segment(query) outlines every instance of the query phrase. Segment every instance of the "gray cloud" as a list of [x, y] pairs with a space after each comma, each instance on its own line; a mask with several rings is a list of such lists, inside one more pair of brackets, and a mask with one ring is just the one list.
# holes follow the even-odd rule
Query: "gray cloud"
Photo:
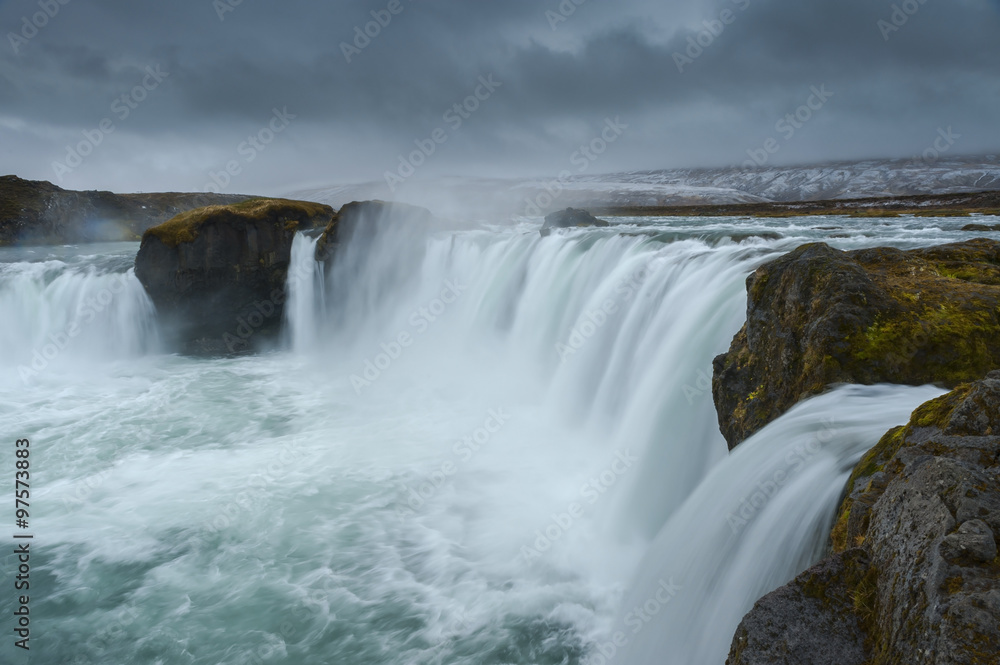
[[[315, 3], [293, 0], [278, 5], [246, 0], [219, 18], [212, 1], [71, 0], [15, 53], [9, 37], [39, 10], [38, 0], [8, 0], [0, 5], [0, 171], [55, 181], [53, 165], [107, 117], [115, 129], [61, 182], [62, 186], [131, 189], [203, 189], [209, 174], [242, 157], [239, 145], [265, 127], [274, 108], [286, 109], [297, 118], [234, 177], [230, 190], [272, 193], [293, 185], [376, 180], [438, 127], [449, 128], [448, 137], [420, 174], [542, 175], [559, 171], [575, 148], [598, 132], [605, 118], [619, 116], [630, 125], [627, 134], [594, 167], [603, 170], [738, 164], [776, 132], [775, 123], [808, 100], [811, 86], [825, 86], [835, 94], [782, 148], [775, 163], [916, 155], [932, 141], [938, 128], [951, 126], [961, 137], [955, 152], [983, 153], [1000, 151], [995, 119], [1000, 93], [1000, 1], [988, 0], [869, 1], [730, 0], [678, 2], [588, 0], [561, 17], [559, 0], [472, 3], [455, 0], [399, 0], [402, 11], [348, 63], [342, 49], [390, 0]], [[503, 85], [456, 131], [447, 127], [442, 114], [475, 91], [478, 77], [491, 73]], [[143, 81], [151, 65], [169, 73], [123, 120], [111, 106]], [[903, 4], [916, 11], [891, 33], [878, 25]], [[717, 36], [708, 33], [725, 9], [732, 20]], [[676, 54], [695, 55], [679, 72]], [[691, 38], [706, 45], [688, 52]]]

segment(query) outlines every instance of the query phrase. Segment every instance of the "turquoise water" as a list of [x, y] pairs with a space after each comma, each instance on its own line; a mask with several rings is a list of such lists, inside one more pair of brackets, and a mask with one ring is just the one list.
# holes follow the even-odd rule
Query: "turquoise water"
[[[31, 659], [13, 647], [9, 627], [0, 649], [3, 662], [206, 664], [567, 664], [597, 662], [650, 548], [680, 548], [700, 542], [668, 521], [727, 455], [705, 379], [745, 317], [744, 277], [757, 265], [806, 241], [825, 239], [843, 248], [891, 244], [908, 248], [968, 237], [955, 221], [826, 219], [742, 221], [643, 218], [622, 228], [573, 231], [540, 239], [536, 223], [387, 238], [327, 275], [319, 274], [299, 238], [286, 343], [259, 357], [192, 359], [171, 354], [158, 339], [154, 310], [130, 270], [136, 244], [0, 250], [0, 424], [7, 439], [32, 439]], [[665, 639], [728, 643], [732, 630], [715, 624]], [[675, 601], [694, 610], [729, 602], [725, 595], [686, 594]], [[752, 550], [719, 565], [765, 565]], [[0, 575], [11, 580], [16, 562], [8, 553], [0, 558]], [[12, 617], [12, 592], [0, 593], [0, 614]], [[7, 455], [0, 476], [13, 487], [13, 457]], [[814, 542], [787, 542], [808, 561]], [[674, 582], [696, 589], [692, 576], [719, 573], [709, 567]], [[733, 242], [732, 235], [750, 230], [769, 235]]]

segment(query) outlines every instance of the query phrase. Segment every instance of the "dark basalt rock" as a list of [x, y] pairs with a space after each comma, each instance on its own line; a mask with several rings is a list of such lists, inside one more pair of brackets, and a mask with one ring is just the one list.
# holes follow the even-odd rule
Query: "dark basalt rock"
[[352, 202], [344, 205], [326, 226], [317, 245], [317, 261], [330, 261], [339, 245], [354, 241], [369, 244], [382, 233], [393, 233], [404, 229], [427, 233], [437, 221], [430, 211], [421, 207], [401, 203], [372, 200], [374, 201]]
[[838, 383], [873, 384], [883, 382], [914, 385], [934, 383], [950, 387], [979, 378], [1000, 364], [1000, 242], [978, 239], [966, 242], [913, 251], [881, 248], [842, 252], [820, 243], [806, 245], [760, 268], [747, 279], [748, 303], [747, 322], [735, 337], [729, 351], [714, 360], [713, 390], [721, 431], [732, 448], [805, 397], [817, 394]]
[[119, 194], [103, 191], [80, 192], [65, 190], [49, 182], [24, 180], [15, 176], [1, 176], [0, 181], [0, 246], [22, 244], [37, 245], [139, 240], [144, 231], [186, 211], [212, 205], [227, 205], [249, 200], [250, 196], [206, 193], [175, 193]]
[[[1000, 559], [997, 555], [1000, 532], [1000, 372], [991, 372], [986, 379], [959, 388], [916, 409], [907, 425], [891, 430], [860, 462], [850, 479], [832, 538], [835, 556], [758, 602], [740, 625], [730, 651], [730, 664], [773, 663], [800, 665], [831, 662], [823, 640], [864, 645], [864, 661], [868, 665], [923, 663], [934, 665], [996, 665], [1000, 660]], [[821, 594], [824, 602], [821, 608], [812, 601]]]
[[201, 354], [231, 354], [251, 350], [272, 337], [280, 329], [285, 299], [285, 285], [290, 261], [292, 241], [297, 231], [326, 226], [334, 216], [333, 208], [320, 204], [274, 199], [258, 199], [231, 206], [212, 206], [185, 213], [145, 232], [136, 260], [136, 274], [156, 306], [163, 330], [169, 341], [186, 353]]
[[608, 222], [597, 218], [587, 211], [571, 208], [552, 213], [545, 217], [545, 221], [540, 232], [543, 237], [549, 236], [552, 229], [561, 228], [584, 227], [605, 227], [610, 226]]
[[855, 612], [855, 589], [864, 581], [869, 569], [868, 555], [862, 550], [856, 549], [830, 558], [802, 574], [793, 581], [758, 600], [753, 609], [744, 617], [736, 631], [726, 665], [865, 665], [871, 656], [865, 643], [868, 639], [861, 620]]

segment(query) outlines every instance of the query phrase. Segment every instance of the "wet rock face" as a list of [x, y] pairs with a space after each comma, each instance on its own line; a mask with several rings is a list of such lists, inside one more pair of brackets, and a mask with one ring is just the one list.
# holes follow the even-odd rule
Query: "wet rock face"
[[[903, 662], [994, 664], [1000, 653], [1000, 561], [997, 557], [997, 537], [1000, 533], [1000, 373], [992, 371], [986, 380], [966, 385], [917, 409], [906, 427], [893, 430], [861, 461], [853, 476], [833, 537], [835, 547], [859, 545], [869, 552], [878, 577], [875, 623], [881, 650], [899, 655]], [[876, 473], [884, 473], [885, 481], [872, 484], [868, 479]]]
[[545, 217], [545, 221], [541, 230], [541, 234], [544, 238], [549, 235], [552, 229], [562, 228], [583, 227], [606, 227], [610, 224], [603, 220], [597, 218], [587, 211], [571, 208], [549, 214]]
[[374, 200], [373, 201], [353, 202], [344, 205], [326, 226], [317, 245], [317, 260], [330, 262], [338, 246], [353, 242], [368, 248], [381, 234], [397, 233], [407, 230], [425, 233], [433, 227], [436, 221], [432, 213], [425, 208], [399, 203]]
[[962, 227], [962, 231], [981, 232], [993, 232], [1000, 231], [1000, 224], [994, 224], [990, 225], [971, 223], [973, 224], [968, 224]]
[[[820, 634], [830, 624], [851, 632], [865, 647], [869, 665], [888, 665], [897, 663], [994, 665], [1000, 661], [1000, 559], [998, 553], [1000, 530], [1000, 372], [991, 372], [986, 379], [962, 387], [915, 410], [908, 425], [891, 430], [861, 461], [852, 474], [832, 537], [835, 556], [760, 601], [744, 620], [734, 640], [730, 657], [732, 663], [780, 662], [791, 665], [826, 662], [821, 644], [780, 657], [763, 642], [790, 645], [797, 643], [803, 628], [795, 622], [795, 611], [809, 603], [808, 577], [823, 578], [817, 571], [826, 571], [823, 586], [840, 594], [825, 604], [819, 618], [802, 611], [807, 628]], [[773, 661], [749, 659], [746, 655], [774, 656]]]
[[835, 383], [893, 383], [915, 385], [935, 383], [950, 387], [978, 379], [1000, 364], [1000, 242], [978, 239], [913, 252], [882, 248], [842, 252], [821, 243], [806, 245], [758, 269], [747, 281], [748, 301], [747, 322], [735, 337], [729, 351], [714, 360], [713, 391], [721, 430], [732, 448], [805, 397], [820, 393]]
[[861, 550], [853, 550], [830, 558], [799, 576], [792, 582], [763, 597], [745, 617], [737, 629], [726, 665], [766, 665], [789, 664], [832, 665], [865, 665], [871, 656], [866, 643], [867, 636], [858, 617], [854, 612], [854, 587], [863, 581], [869, 570], [868, 556]]
[[285, 286], [291, 255], [292, 242], [297, 231], [327, 225], [334, 215], [332, 208], [319, 204], [267, 199], [262, 199], [231, 206], [214, 206], [185, 213], [145, 232], [136, 261], [136, 274], [155, 304], [165, 337], [183, 352], [195, 354], [230, 354], [248, 351], [271, 339], [280, 328], [285, 300]]

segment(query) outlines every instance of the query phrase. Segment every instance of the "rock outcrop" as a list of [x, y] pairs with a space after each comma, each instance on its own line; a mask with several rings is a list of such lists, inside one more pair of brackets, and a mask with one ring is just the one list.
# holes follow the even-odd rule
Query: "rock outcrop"
[[322, 204], [273, 199], [257, 199], [234, 205], [206, 207], [182, 214], [145, 232], [136, 260], [136, 274], [156, 306], [164, 335], [186, 354], [231, 354], [251, 350], [267, 340], [279, 329], [284, 309], [286, 280], [290, 263], [292, 242], [297, 231], [326, 227], [334, 217], [333, 209]]
[[423, 233], [431, 229], [435, 222], [433, 214], [425, 208], [401, 203], [372, 200], [373, 201], [352, 202], [343, 206], [328, 224], [317, 244], [317, 260], [330, 262], [338, 245], [353, 241], [369, 243], [383, 233], [397, 233], [405, 228]]
[[[963, 386], [916, 409], [907, 425], [891, 430], [854, 470], [833, 534], [834, 556], [759, 601], [738, 628], [727, 663], [733, 665], [842, 663], [956, 665], [996, 665], [1000, 660], [1000, 559], [997, 552], [1000, 533], [1000, 372], [992, 372], [986, 379]], [[830, 644], [844, 648], [843, 660], [831, 660]]]
[[729, 352], [714, 359], [713, 391], [720, 427], [731, 448], [780, 415], [803, 398], [823, 392], [830, 385], [840, 383], [873, 384], [883, 382], [914, 385], [936, 383], [949, 388], [976, 379], [1000, 364], [1000, 242], [982, 238], [960, 243], [913, 251], [879, 248], [842, 252], [820, 243], [806, 245], [760, 268], [747, 279], [748, 303], [747, 322], [734, 338]]
[[547, 215], [540, 233], [544, 237], [548, 236], [553, 229], [579, 227], [605, 227], [609, 226], [609, 222], [597, 218], [588, 211], [570, 208]]
[[857, 590], [869, 568], [868, 558], [864, 551], [857, 549], [829, 558], [786, 585], [761, 598], [741, 622], [734, 636], [727, 665], [864, 665], [871, 659], [862, 620], [855, 611]]
[[991, 225], [975, 223], [965, 225], [962, 229], [963, 231], [980, 232], [1000, 232], [1000, 224], [993, 224]]
[[247, 196], [200, 193], [115, 194], [102, 191], [75, 192], [62, 189], [48, 182], [24, 180], [15, 176], [2, 176], [0, 180], [0, 246], [23, 244], [30, 245], [65, 244], [111, 241], [138, 240], [148, 228], [160, 224], [181, 213], [204, 206], [233, 204], [252, 198]]

